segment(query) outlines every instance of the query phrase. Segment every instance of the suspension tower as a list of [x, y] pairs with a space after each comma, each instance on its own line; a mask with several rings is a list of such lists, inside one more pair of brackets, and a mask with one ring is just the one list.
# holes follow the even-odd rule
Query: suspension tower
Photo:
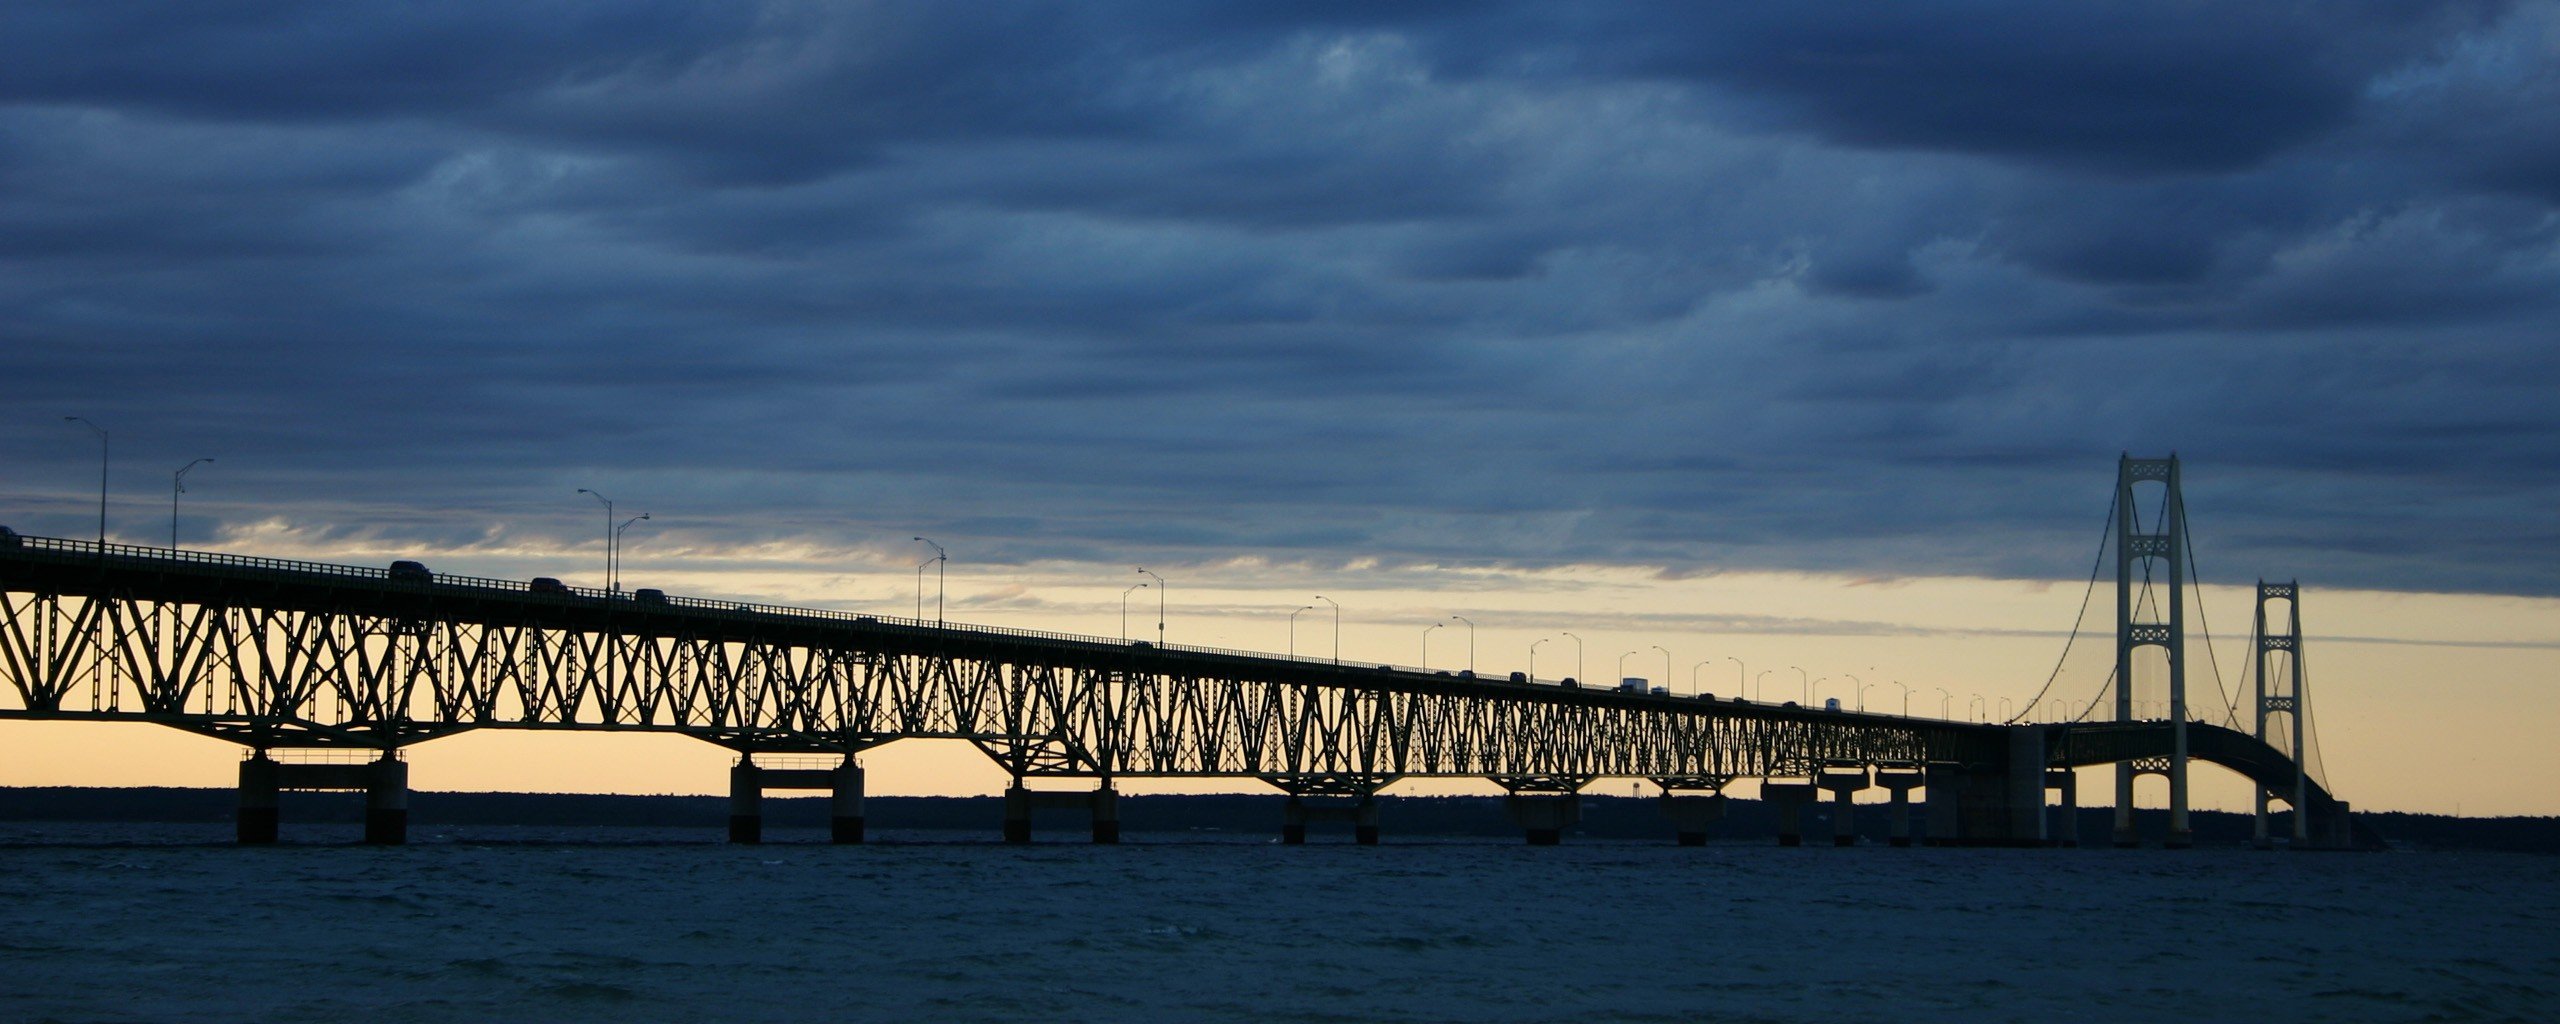
[[[2168, 778], [2171, 819], [2165, 846], [2183, 848], [2192, 844], [2188, 810], [2188, 741], [2185, 679], [2183, 595], [2187, 544], [2178, 459], [2174, 454], [2164, 459], [2120, 458], [2116, 497], [2118, 587], [2117, 591], [2116, 716], [2121, 723], [2134, 720], [2134, 652], [2145, 645], [2161, 647], [2167, 664], [2173, 748], [2167, 759], [2148, 758], [2117, 763], [2114, 845], [2125, 848], [2138, 844], [2133, 815], [2135, 779], [2143, 773], [2158, 773]], [[2144, 523], [2138, 519], [2136, 485], [2155, 481], [2165, 485], [2155, 522]], [[2165, 565], [2168, 585], [2165, 603], [2151, 590], [2156, 570]]]
[[[2269, 806], [2271, 798], [2284, 799], [2292, 809], [2292, 838], [2297, 849], [2310, 845], [2310, 814], [2307, 808], [2308, 760], [2305, 715], [2307, 696], [2301, 642], [2298, 580], [2277, 584], [2259, 581], [2253, 634], [2257, 637], [2253, 667], [2256, 714], [2255, 735], [2262, 743], [2269, 740], [2273, 716], [2287, 715], [2290, 732], [2289, 753], [2295, 769], [2291, 792], [2279, 795], [2262, 786], [2257, 788], [2253, 841], [2259, 849], [2271, 848]], [[2280, 600], [2286, 603], [2286, 620], [2279, 631], [2269, 617], [2269, 603]]]

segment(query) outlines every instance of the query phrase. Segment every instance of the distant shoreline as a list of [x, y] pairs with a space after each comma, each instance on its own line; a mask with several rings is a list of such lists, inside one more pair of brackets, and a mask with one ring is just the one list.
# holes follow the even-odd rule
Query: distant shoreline
[[[410, 796], [412, 826], [530, 826], [699, 828], [712, 835], [725, 827], [728, 800], [715, 796], [418, 791]], [[237, 797], [227, 788], [135, 787], [0, 787], [0, 822], [209, 823], [231, 821]], [[2560, 855], [2560, 817], [2467, 818], [2376, 811], [2363, 815], [2401, 848], [2484, 850]], [[1130, 832], [1279, 832], [1282, 796], [1277, 794], [1131, 795], [1120, 798], [1120, 817]], [[1390, 796], [1381, 798], [1385, 835], [1517, 837], [1496, 796]], [[871, 828], [996, 832], [1002, 818], [1001, 797], [873, 796], [864, 801]], [[1609, 840], [1672, 840], [1672, 827], [1651, 798], [1586, 794], [1581, 825], [1569, 834]], [[284, 795], [284, 819], [299, 824], [355, 824], [361, 821], [362, 799], [351, 794], [289, 793]], [[1777, 830], [1774, 810], [1758, 801], [1736, 798], [1712, 834], [1720, 839], [1773, 839]], [[763, 805], [769, 828], [825, 828], [828, 798], [772, 796]], [[2253, 826], [2246, 814], [2198, 811], [2192, 821], [2199, 845], [2246, 845]], [[1884, 843], [1890, 824], [1881, 808], [1861, 806], [1858, 832], [1869, 843]], [[2094, 838], [2108, 835], [2110, 809], [2082, 808], [2081, 835]], [[1830, 836], [1828, 810], [1811, 813], [1804, 830], [1811, 837]], [[2137, 811], [2145, 836], [2159, 835], [2163, 809]]]

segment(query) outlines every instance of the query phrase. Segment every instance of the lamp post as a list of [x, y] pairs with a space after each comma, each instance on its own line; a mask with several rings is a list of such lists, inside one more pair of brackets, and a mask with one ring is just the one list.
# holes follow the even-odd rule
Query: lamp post
[[2012, 716], [2011, 707], [2011, 698], [2005, 696], [1998, 698], [1998, 716], [2005, 720]]
[[[1673, 657], [1667, 649], [1659, 645], [1651, 645], [1651, 649], [1662, 652], [1665, 657], [1665, 671], [1662, 684], [1667, 690], [1673, 670]], [[1695, 688], [1693, 678], [1693, 693]]]
[[605, 555], [606, 580], [609, 590], [612, 586], [615, 561], [614, 554], [615, 515], [613, 501], [600, 493], [586, 488], [578, 488], [577, 492], [591, 496], [603, 504], [606, 548]]
[[1560, 635], [1572, 638], [1576, 642], [1577, 652], [1577, 667], [1576, 680], [1587, 684], [1587, 667], [1584, 660], [1584, 647], [1583, 638], [1568, 631], [1560, 631]]
[[1297, 615], [1307, 610], [1311, 610], [1315, 607], [1311, 605], [1301, 607], [1289, 613], [1288, 622], [1288, 657], [1290, 661], [1295, 661], [1294, 646], [1294, 625]]
[[1803, 668], [1794, 666], [1787, 667], [1799, 673], [1802, 684], [1802, 700], [1804, 704], [1809, 706], [1811, 701], [1812, 687], [1811, 677]]
[[1864, 712], [1863, 697], [1865, 690], [1879, 684], [1867, 684], [1862, 682], [1858, 684], [1856, 695], [1856, 710], [1862, 713]]
[[1736, 697], [1742, 696], [1742, 691], [1747, 688], [1747, 667], [1740, 658], [1728, 655], [1725, 660], [1733, 660], [1737, 665], [1737, 680]]
[[1896, 680], [1891, 682], [1901, 689], [1903, 697], [1902, 712], [1903, 717], [1909, 717], [1909, 705], [1910, 688]]
[[1976, 705], [1985, 703], [1983, 696], [1979, 693], [1974, 693], [1968, 703], [1968, 721], [1974, 720], [1975, 713], [1974, 709]]
[[1765, 676], [1777, 670], [1764, 670], [1753, 677], [1753, 695], [1752, 699], [1756, 702], [1763, 701], [1765, 697]]
[[615, 529], [613, 538], [614, 564], [611, 574], [610, 586], [613, 593], [620, 593], [619, 576], [621, 565], [622, 536], [634, 523], [651, 519], [650, 513], [643, 513], [625, 520]]
[[1538, 646], [1546, 642], [1550, 642], [1553, 638], [1541, 638], [1529, 645], [1528, 656], [1528, 668], [1527, 677], [1533, 684], [1536, 680], [1535, 669], [1535, 657]]
[[1936, 691], [1942, 695], [1941, 720], [1951, 719], [1951, 704], [1952, 692], [1943, 687], [1936, 687]]
[[101, 554], [103, 554], [106, 541], [106, 524], [108, 485], [108, 472], [110, 448], [110, 436], [108, 431], [82, 416], [65, 416], [64, 421], [81, 423], [96, 433], [101, 441], [101, 459], [98, 538]]
[[1127, 611], [1127, 600], [1130, 593], [1137, 589], [1147, 588], [1149, 584], [1141, 582], [1124, 589], [1121, 601], [1121, 640], [1126, 643], [1127, 637], [1126, 621]]
[[1692, 676], [1692, 695], [1704, 692], [1699, 678], [1700, 672], [1705, 665], [1712, 664], [1713, 658], [1693, 664]]
[[1340, 607], [1338, 603], [1329, 598], [1322, 595], [1316, 595], [1316, 599], [1323, 601], [1332, 606], [1333, 618], [1333, 662], [1337, 667], [1340, 663]]
[[1165, 641], [1165, 629], [1166, 585], [1164, 579], [1140, 566], [1136, 571], [1141, 574], [1149, 576], [1153, 580], [1159, 596], [1158, 647], [1163, 648]]
[[1641, 652], [1635, 651], [1621, 653], [1618, 662], [1617, 675], [1612, 688], [1622, 688], [1625, 684], [1625, 662], [1628, 657]]
[[1435, 622], [1422, 631], [1420, 643], [1420, 655], [1421, 661], [1419, 667], [1423, 670], [1428, 671], [1428, 640], [1432, 631], [1444, 627], [1445, 623]]
[[[932, 547], [936, 551], [936, 555], [926, 563], [936, 566], [937, 584], [937, 626], [943, 625], [945, 610], [947, 553], [941, 545], [931, 540], [918, 536], [914, 540]], [[918, 619], [920, 619], [920, 599], [921, 565], [918, 574]]]
[[[1859, 687], [1861, 695], [1865, 684], [1862, 679], [1853, 673], [1844, 672], [1843, 675]], [[1862, 710], [1862, 695], [1856, 699], [1860, 706], [1860, 710]]]
[[1464, 623], [1467, 627], [1468, 643], [1468, 664], [1467, 671], [1471, 676], [1475, 670], [1475, 623], [1463, 616], [1453, 614], [1450, 619]]
[[173, 473], [171, 532], [170, 548], [174, 551], [178, 546], [178, 496], [184, 493], [183, 480], [187, 473], [197, 465], [214, 462], [213, 458], [207, 457], [193, 460]]

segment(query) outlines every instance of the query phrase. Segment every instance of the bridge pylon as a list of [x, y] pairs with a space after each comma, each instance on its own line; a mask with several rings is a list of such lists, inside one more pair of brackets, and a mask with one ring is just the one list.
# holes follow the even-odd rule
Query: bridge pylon
[[[2169, 779], [2170, 825], [2165, 845], [2175, 849], [2192, 845], [2187, 784], [2189, 753], [2185, 675], [2183, 598], [2188, 544], [2182, 498], [2179, 460], [2173, 452], [2168, 458], [2142, 459], [2120, 456], [2115, 511], [2117, 582], [2116, 718], [2123, 722], [2134, 721], [2133, 674], [2137, 649], [2156, 646], [2165, 652], [2168, 675], [2172, 751], [2162, 764], [2117, 763], [2114, 845], [2129, 848], [2140, 841], [2134, 826], [2134, 781], [2140, 773], [2157, 770]], [[2136, 487], [2153, 482], [2165, 485], [2154, 523], [2139, 522]], [[2155, 572], [2165, 566], [2168, 586], [2164, 601], [2151, 588]]]
[[[2307, 695], [2300, 635], [2299, 581], [2273, 583], [2258, 581], [2254, 630], [2256, 640], [2252, 665], [2256, 739], [2268, 742], [2275, 715], [2285, 715], [2290, 732], [2289, 752], [2294, 768], [2290, 791], [2275, 795], [2265, 786], [2256, 787], [2253, 842], [2259, 849], [2271, 848], [2269, 804], [2271, 797], [2284, 800], [2292, 810], [2292, 839], [2296, 849], [2309, 846], [2311, 839], [2308, 803], [2308, 759], [2306, 722]], [[2269, 604], [2277, 600], [2285, 603], [2285, 621], [2280, 624], [2269, 621]]]

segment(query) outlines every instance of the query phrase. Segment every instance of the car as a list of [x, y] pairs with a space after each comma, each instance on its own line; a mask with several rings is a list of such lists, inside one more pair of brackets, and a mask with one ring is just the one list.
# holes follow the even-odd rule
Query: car
[[1524, 684], [1530, 682], [1526, 673], [1517, 671], [1509, 673], [1509, 681], [1516, 684]]
[[1788, 701], [1781, 705], [1785, 708], [1793, 709], [1799, 707], [1798, 703], [1794, 701]]
[[1656, 697], [1667, 697], [1671, 696], [1670, 690], [1664, 686], [1655, 686], [1650, 688], [1650, 695]]
[[643, 588], [632, 591], [632, 599], [637, 603], [646, 604], [663, 605], [667, 603], [666, 595], [663, 590], [655, 588]]
[[571, 591], [560, 579], [548, 577], [537, 577], [530, 581], [527, 588], [530, 593], [565, 595]]
[[0, 525], [0, 548], [11, 549], [17, 549], [23, 547], [20, 535], [5, 525]]
[[1702, 692], [1695, 695], [1694, 699], [1705, 701], [1712, 701], [1716, 700], [1716, 696], [1710, 692]]
[[433, 581], [433, 574], [420, 562], [408, 560], [400, 560], [392, 563], [387, 570], [388, 578], [394, 581], [424, 583]]
[[1472, 680], [1476, 678], [1476, 673], [1471, 669], [1458, 672], [1458, 678]]
[[1581, 688], [1580, 682], [1576, 679], [1572, 677], [1566, 677], [1561, 680], [1559, 685], [1564, 688], [1577, 689]]

